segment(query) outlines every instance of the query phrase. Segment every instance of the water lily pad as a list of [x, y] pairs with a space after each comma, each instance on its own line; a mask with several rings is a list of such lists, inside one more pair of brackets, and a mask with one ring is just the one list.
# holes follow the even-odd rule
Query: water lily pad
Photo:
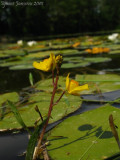
[[107, 92], [116, 90], [120, 89], [120, 76], [115, 74], [106, 74], [102, 75], [76, 75], [76, 80], [80, 82], [81, 84], [84, 83], [88, 83], [89, 85], [89, 90], [83, 91], [83, 93], [92, 93], [92, 92], [101, 94], [101, 92]]
[[91, 64], [88, 62], [84, 62], [84, 61], [80, 63], [66, 63], [62, 64], [62, 67], [60, 68], [65, 68], [65, 69], [69, 68], [73, 68], [84, 67], [89, 66]]
[[[116, 141], [111, 132], [109, 125], [108, 118], [110, 114], [113, 114], [113, 116], [115, 120], [115, 125], [119, 125], [120, 118], [119, 113], [120, 115], [120, 110], [109, 105], [104, 106], [94, 110], [92, 110], [76, 116], [73, 116], [65, 120], [54, 129], [52, 130], [50, 135], [48, 139], [50, 143], [51, 144], [47, 147], [49, 155], [52, 159], [61, 160], [61, 159], [68, 160], [79, 160], [85, 160], [89, 157], [91, 159], [97, 160], [99, 159], [103, 159], [103, 157], [107, 157], [119, 151]], [[120, 132], [120, 130], [118, 127], [118, 132]], [[102, 114], [102, 119], [101, 117]]]
[[14, 65], [8, 68], [11, 70], [22, 70], [29, 69], [33, 69], [33, 67], [32, 63], [33, 62], [29, 63], [17, 65], [14, 66]]
[[[47, 79], [43, 80], [42, 80], [36, 83], [36, 89], [39, 90], [43, 90], [47, 92], [52, 92], [53, 89], [52, 78]], [[65, 89], [66, 77], [59, 76], [58, 87], [59, 89], [64, 90]]]
[[81, 67], [85, 67], [93, 63], [96, 63], [107, 62], [111, 61], [111, 59], [106, 57], [100, 57], [90, 58], [76, 57], [67, 57], [63, 59], [65, 60], [63, 61], [67, 61], [67, 63], [63, 63], [62, 68], [74, 68]]
[[114, 50], [109, 53], [110, 54], [120, 54], [120, 50]]
[[[40, 111], [44, 118], [47, 116], [49, 106], [51, 97], [51, 93], [41, 92], [39, 92], [34, 94], [28, 95], [30, 96], [29, 101], [29, 102], [18, 108], [21, 115], [24, 121], [27, 126], [34, 126], [35, 121], [39, 118], [39, 116], [37, 112], [35, 110], [35, 106], [37, 105], [39, 107]], [[79, 96], [65, 95], [61, 100], [56, 106], [54, 106], [52, 113], [52, 118], [51, 116], [50, 122], [53, 122], [61, 118], [67, 114], [75, 110], [79, 107], [80, 107], [82, 101], [81, 100]], [[1, 129], [12, 128], [16, 128], [20, 127], [20, 126], [16, 120], [13, 114], [14, 113], [9, 112], [9, 113], [5, 115], [4, 119], [1, 121], [0, 122], [0, 127]], [[55, 98], [55, 102], [57, 101], [61, 94], [59, 93], [57, 93]]]
[[15, 92], [10, 92], [12, 93], [8, 93], [2, 94], [0, 96], [0, 105], [4, 103], [8, 100], [10, 100], [14, 102], [17, 102], [19, 99], [19, 95]]
[[[21, 55], [21, 56], [25, 55], [25, 54], [24, 50], [18, 49], [20, 50], [0, 50], [0, 57], [2, 57], [7, 56], [5, 55], [10, 56], [17, 56]], [[4, 55], [5, 56], [3, 56], [3, 55]]]
[[7, 112], [8, 114], [10, 110], [7, 104], [8, 99], [9, 100], [13, 102], [18, 102], [19, 100], [19, 95], [15, 92], [12, 92], [10, 93], [1, 94], [0, 97], [0, 124], [1, 122], [4, 118]]
[[73, 62], [74, 62], [78, 63], [76, 62], [81, 63], [85, 61], [92, 63], [96, 63], [105, 62], [111, 61], [111, 58], [103, 57], [98, 57], [92, 58], [94, 57], [90, 58], [92, 57], [87, 58], [81, 57], [66, 57], [65, 56], [64, 61]]
[[96, 63], [107, 62], [111, 61], [111, 58], [105, 57], [96, 57], [94, 58], [85, 58], [85, 60], [92, 63]]

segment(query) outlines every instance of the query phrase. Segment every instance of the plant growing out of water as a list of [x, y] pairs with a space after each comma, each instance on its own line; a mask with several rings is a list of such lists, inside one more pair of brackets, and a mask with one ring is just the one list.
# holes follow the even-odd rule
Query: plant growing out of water
[[[40, 125], [37, 125], [33, 133], [31, 133], [23, 121], [19, 113], [14, 105], [10, 102], [8, 102], [11, 107], [12, 110], [18, 121], [23, 127], [25, 129], [31, 134], [30, 139], [28, 145], [26, 156], [26, 160], [36, 160], [38, 159], [40, 154], [43, 153], [44, 157], [44, 159], [48, 160], [49, 158], [47, 154], [46, 147], [46, 143], [44, 139], [45, 132], [49, 122], [50, 117], [51, 119], [51, 114], [54, 106], [58, 104], [58, 103], [66, 92], [73, 95], [79, 95], [79, 92], [84, 90], [88, 89], [88, 84], [87, 84], [80, 86], [78, 82], [74, 80], [70, 80], [69, 77], [70, 73], [67, 75], [66, 80], [66, 88], [60, 96], [56, 102], [54, 102], [55, 95], [57, 90], [59, 77], [60, 70], [62, 63], [63, 59], [61, 55], [59, 55], [55, 57], [55, 55], [51, 53], [49, 58], [46, 59], [39, 63], [37, 62], [33, 62], [33, 66], [37, 69], [47, 72], [52, 72], [52, 79], [53, 89], [52, 93], [49, 107], [47, 117], [44, 121], [43, 118], [37, 106], [36, 105], [35, 109], [39, 114], [41, 118], [42, 122]], [[40, 132], [41, 129], [41, 134]], [[37, 142], [37, 147], [36, 145]]]
[[[50, 103], [48, 112], [47, 119], [44, 125], [41, 133], [38, 142], [34, 155], [33, 159], [36, 160], [38, 156], [40, 147], [41, 147], [43, 138], [45, 133], [45, 131], [49, 122], [49, 120], [51, 116], [51, 113], [54, 105], [55, 106], [57, 104], [65, 93], [66, 91], [70, 94], [75, 94], [73, 95], [79, 94], [77, 93], [83, 90], [88, 89], [88, 84], [82, 85], [84, 86], [79, 86], [78, 82], [74, 81], [76, 80], [71, 80], [70, 82], [69, 75], [69, 73], [66, 79], [66, 90], [64, 91], [63, 92], [59, 98], [55, 103], [54, 100], [54, 99], [57, 88], [57, 84], [58, 84], [60, 68], [62, 63], [62, 56], [58, 55], [59, 56], [55, 57], [54, 54], [50, 54], [50, 56], [47, 60], [46, 58], [43, 62], [37, 63], [39, 62], [35, 62], [34, 61], [33, 66], [36, 68], [46, 72], [51, 71], [52, 71], [53, 86], [53, 90]], [[55, 67], [56, 69], [56, 78], [54, 75]]]

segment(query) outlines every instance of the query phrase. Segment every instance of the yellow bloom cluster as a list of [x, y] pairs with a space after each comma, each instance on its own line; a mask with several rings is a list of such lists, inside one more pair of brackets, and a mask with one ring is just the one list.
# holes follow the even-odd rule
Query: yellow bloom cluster
[[91, 49], [86, 49], [85, 51], [91, 54], [96, 54], [103, 53], [107, 53], [111, 50], [108, 48], [96, 48], [98, 47]]
[[[61, 65], [62, 61], [62, 56], [58, 55], [56, 58], [55, 55], [51, 53], [49, 58], [44, 60], [43, 61], [39, 63], [35, 61], [34, 63], [33, 61], [33, 66], [37, 69], [47, 72], [49, 71], [53, 71], [56, 67], [56, 66]], [[70, 94], [77, 95], [80, 91], [87, 90], [88, 88], [88, 84], [87, 84], [80, 86], [78, 82], [74, 80], [70, 80], [69, 77], [70, 74], [68, 74], [66, 80], [66, 91]]]
[[77, 95], [78, 93], [79, 92], [85, 90], [89, 89], [88, 88], [88, 84], [87, 84], [80, 86], [78, 82], [74, 80], [70, 80], [69, 77], [69, 73], [66, 79], [66, 89], [69, 94]]

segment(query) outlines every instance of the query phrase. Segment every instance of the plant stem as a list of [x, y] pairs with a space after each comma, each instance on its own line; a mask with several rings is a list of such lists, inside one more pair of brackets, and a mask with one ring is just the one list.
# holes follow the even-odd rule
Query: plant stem
[[58, 104], [58, 103], [61, 99], [65, 93], [67, 91], [63, 91], [63, 92], [59, 98], [53, 105], [53, 106], [57, 104]]
[[54, 87], [53, 90], [51, 99], [48, 113], [47, 120], [44, 126], [39, 139], [38, 142], [34, 157], [33, 156], [33, 160], [36, 160], [39, 152], [40, 147], [42, 143], [43, 138], [45, 133], [45, 131], [47, 127], [49, 120], [50, 119], [53, 106], [54, 97], [56, 92], [58, 80], [59, 78], [59, 70], [57, 70], [56, 80], [53, 87]]
[[52, 81], [54, 87], [54, 70], [52, 70]]

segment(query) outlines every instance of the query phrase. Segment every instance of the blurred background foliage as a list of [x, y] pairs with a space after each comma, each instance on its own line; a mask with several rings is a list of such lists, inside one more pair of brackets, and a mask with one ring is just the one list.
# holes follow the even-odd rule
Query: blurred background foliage
[[[98, 31], [115, 30], [120, 28], [120, 5], [119, 0], [40, 0], [36, 0], [36, 2], [44, 2], [44, 5], [30, 6], [15, 6], [17, 5], [2, 7], [4, 6], [0, 5], [0, 35], [8, 35], [17, 37], [30, 36], [38, 36], [51, 35], [62, 34], [77, 33], [94, 32]], [[23, 2], [35, 2], [35, 0], [31, 0], [27, 1], [27, 0]]]

